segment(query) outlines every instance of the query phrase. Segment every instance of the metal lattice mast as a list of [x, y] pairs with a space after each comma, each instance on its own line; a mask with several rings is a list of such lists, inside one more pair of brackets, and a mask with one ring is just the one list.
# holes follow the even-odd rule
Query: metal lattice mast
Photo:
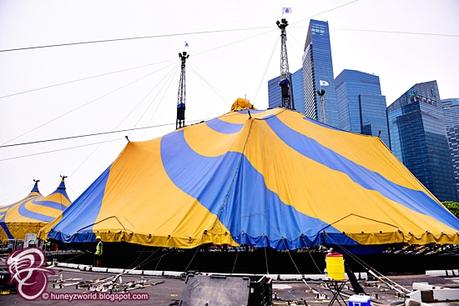
[[176, 130], [185, 126], [185, 120], [186, 98], [186, 82], [185, 75], [186, 59], [190, 57], [188, 53], [184, 51], [178, 54], [181, 62], [181, 71], [178, 90], [177, 110], [176, 125]]
[[286, 41], [287, 41], [286, 28], [288, 26], [288, 22], [284, 17], [279, 21], [275, 22], [281, 31], [281, 45], [280, 68], [280, 80], [279, 84], [281, 88], [281, 94], [282, 102], [281, 106], [289, 109], [293, 109], [293, 100], [291, 79], [291, 75], [289, 71], [287, 48]]

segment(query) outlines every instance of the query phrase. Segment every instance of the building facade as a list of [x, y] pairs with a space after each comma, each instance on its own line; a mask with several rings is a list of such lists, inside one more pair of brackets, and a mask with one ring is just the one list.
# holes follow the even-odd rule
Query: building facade
[[[292, 87], [293, 101], [294, 109], [299, 112], [304, 113], [304, 94], [303, 73], [303, 69], [301, 68], [291, 74], [291, 83]], [[281, 107], [282, 102], [281, 93], [281, 89], [279, 85], [280, 77], [279, 76], [268, 81], [268, 92], [269, 108]]]
[[[327, 22], [320, 21], [311, 19], [306, 40], [303, 57], [304, 86], [305, 108], [305, 114], [309, 117], [320, 121], [338, 128], [338, 114], [337, 110], [335, 89], [331, 49], [329, 27]], [[325, 95], [321, 98], [317, 92], [321, 89], [325, 90]]]
[[446, 134], [445, 120], [436, 81], [416, 84], [412, 87], [387, 108], [390, 136], [392, 151], [417, 178], [438, 198], [443, 201], [448, 200], [458, 201], [452, 166]]
[[454, 99], [445, 99], [440, 101], [442, 105], [445, 121], [446, 129], [448, 144], [450, 152], [456, 187], [456, 190], [459, 194], [459, 98]]
[[345, 69], [341, 72], [335, 80], [338, 116], [338, 127], [344, 130], [367, 135], [379, 136], [384, 143], [390, 148], [389, 132], [387, 120], [385, 96], [381, 95], [381, 91], [379, 77], [374, 75], [358, 71]]

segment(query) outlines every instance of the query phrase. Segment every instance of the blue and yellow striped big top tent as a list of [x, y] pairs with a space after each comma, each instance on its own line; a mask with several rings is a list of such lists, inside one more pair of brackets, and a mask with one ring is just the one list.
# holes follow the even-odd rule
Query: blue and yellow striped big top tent
[[459, 221], [392, 155], [379, 138], [354, 134], [331, 128], [293, 111], [279, 108], [264, 111], [250, 110], [237, 110], [208, 121], [189, 126], [153, 140], [138, 142], [129, 142], [117, 158], [67, 210], [40, 235], [64, 242], [94, 242], [97, 235], [106, 242], [125, 242], [149, 246], [190, 248], [205, 244], [247, 245], [277, 249], [294, 249], [319, 245], [374, 245], [398, 243], [423, 244], [435, 243], [442, 244], [459, 243]]
[[4, 207], [0, 207], [0, 240], [3, 241], [10, 239], [24, 239], [27, 233], [38, 234], [40, 229], [50, 222], [56, 219], [71, 203], [66, 192], [64, 180], [63, 179], [54, 192], [45, 197], [40, 194], [38, 187], [38, 181], [36, 181], [32, 190], [28, 196], [18, 202]]

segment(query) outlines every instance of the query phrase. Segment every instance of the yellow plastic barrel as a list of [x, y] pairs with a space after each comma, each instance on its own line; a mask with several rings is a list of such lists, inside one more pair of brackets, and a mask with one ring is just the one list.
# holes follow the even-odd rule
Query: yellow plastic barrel
[[341, 281], [341, 280], [345, 280], [345, 276], [344, 259], [342, 254], [338, 253], [330, 253], [326, 255], [326, 268], [328, 277], [334, 280]]

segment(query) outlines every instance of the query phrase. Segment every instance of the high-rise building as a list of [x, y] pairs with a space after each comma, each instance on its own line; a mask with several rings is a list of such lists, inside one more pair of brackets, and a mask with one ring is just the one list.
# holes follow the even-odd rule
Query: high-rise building
[[445, 99], [440, 101], [442, 105], [445, 119], [446, 130], [448, 143], [451, 157], [454, 176], [456, 186], [456, 190], [459, 194], [459, 98], [454, 99]]
[[390, 148], [389, 131], [387, 123], [386, 104], [385, 96], [381, 95], [381, 91], [379, 77], [368, 73], [345, 69], [335, 78], [336, 93], [338, 113], [338, 127], [344, 130], [362, 134], [378, 136]]
[[390, 105], [387, 109], [390, 133], [391, 147], [393, 152], [418, 179], [440, 200], [457, 200], [457, 194], [453, 175], [453, 171], [446, 134], [445, 121], [436, 80], [423, 83], [416, 84]]
[[[291, 81], [293, 96], [293, 102], [294, 109], [299, 112], [304, 113], [304, 93], [303, 74], [303, 70], [301, 67], [300, 69], [291, 74]], [[268, 91], [269, 107], [271, 108], [280, 107], [282, 103], [281, 102], [281, 89], [279, 85], [280, 76], [268, 81]]]
[[[337, 110], [335, 89], [331, 49], [328, 22], [325, 22], [311, 19], [306, 40], [303, 57], [304, 85], [305, 107], [305, 114], [309, 117], [328, 124], [338, 128], [338, 114]], [[318, 93], [322, 89], [326, 92], [322, 100]]]

